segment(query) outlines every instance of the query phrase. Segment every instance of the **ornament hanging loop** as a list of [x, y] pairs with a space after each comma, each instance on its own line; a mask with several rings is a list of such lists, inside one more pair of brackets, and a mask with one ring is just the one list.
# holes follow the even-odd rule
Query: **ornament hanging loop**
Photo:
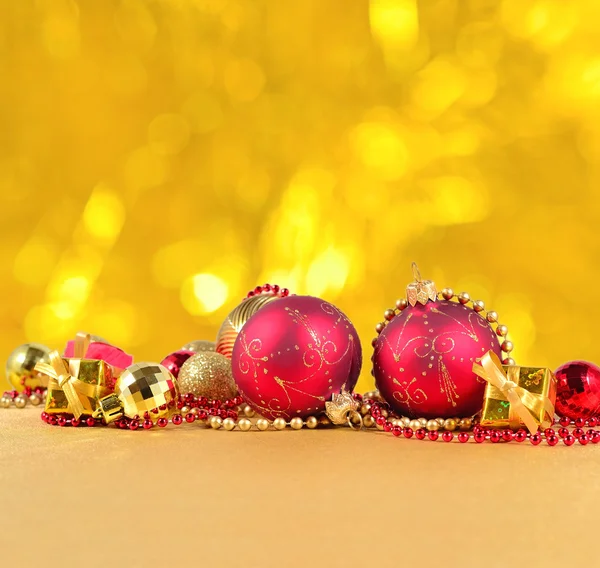
[[364, 426], [363, 418], [359, 412], [355, 410], [351, 410], [347, 412], [347, 423], [350, 428], [354, 430], [361, 430]]
[[411, 266], [412, 272], [416, 282], [422, 282], [422, 278], [417, 264], [416, 262], [412, 262]]

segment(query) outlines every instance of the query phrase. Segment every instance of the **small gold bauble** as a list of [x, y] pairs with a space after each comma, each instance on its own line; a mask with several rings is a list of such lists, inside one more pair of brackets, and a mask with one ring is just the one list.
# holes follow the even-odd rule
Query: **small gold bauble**
[[316, 417], [315, 416], [311, 416], [307, 418], [306, 421], [307, 428], [312, 429], [316, 428], [318, 425], [318, 421]]
[[238, 426], [241, 431], [249, 431], [251, 428], [252, 424], [250, 420], [246, 418], [239, 419]]
[[184, 394], [191, 393], [197, 396], [220, 400], [231, 399], [237, 395], [237, 388], [233, 379], [231, 361], [221, 354], [214, 352], [201, 352], [189, 358], [181, 367], [178, 378], [180, 392]]
[[257, 428], [262, 431], [266, 431], [269, 427], [269, 421], [263, 418], [259, 418], [256, 423]]
[[205, 340], [197, 340], [188, 343], [181, 348], [183, 350], [191, 351], [195, 353], [206, 352], [211, 352], [215, 351], [215, 343], [211, 341]]
[[6, 373], [8, 380], [14, 389], [21, 391], [27, 387], [35, 388], [42, 386], [47, 386], [49, 377], [40, 375], [34, 368], [37, 363], [50, 363], [49, 355], [51, 350], [47, 347], [43, 345], [35, 343], [29, 343], [17, 347], [9, 356], [6, 365]]
[[291, 419], [290, 424], [291, 428], [296, 430], [300, 430], [303, 426], [303, 422], [302, 418], [296, 417], [295, 417]]
[[246, 299], [235, 308], [227, 317], [223, 323], [217, 335], [215, 350], [228, 358], [231, 358], [234, 344], [237, 337], [242, 328], [245, 324], [256, 312], [267, 304], [278, 299], [279, 296], [272, 294], [261, 294]]
[[273, 425], [276, 430], [281, 430], [285, 429], [286, 425], [286, 422], [284, 418], [278, 417], [273, 421]]

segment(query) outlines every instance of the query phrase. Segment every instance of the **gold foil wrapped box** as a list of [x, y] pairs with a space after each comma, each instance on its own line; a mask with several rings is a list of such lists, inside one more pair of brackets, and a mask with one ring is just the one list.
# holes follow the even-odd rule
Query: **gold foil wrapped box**
[[[111, 365], [101, 360], [69, 358], [62, 358], [72, 378], [70, 382], [78, 397], [83, 408], [83, 415], [92, 415], [97, 408], [99, 399], [110, 394], [114, 391], [115, 379]], [[47, 413], [74, 413], [70, 407], [67, 396], [56, 378], [50, 378], [45, 409]]]
[[[508, 380], [513, 382], [517, 387], [513, 390], [519, 393], [519, 398], [540, 429], [551, 427], [553, 421], [557, 387], [556, 378], [550, 369], [515, 366], [502, 366]], [[506, 396], [493, 384], [487, 383], [483, 408], [480, 422], [482, 426], [497, 428], [508, 428], [515, 429], [525, 426]]]

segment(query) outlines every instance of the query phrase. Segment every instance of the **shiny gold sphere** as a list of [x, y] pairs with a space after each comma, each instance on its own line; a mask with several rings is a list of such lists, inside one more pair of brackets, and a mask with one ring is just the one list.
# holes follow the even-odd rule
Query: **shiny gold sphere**
[[252, 423], [249, 419], [245, 418], [239, 419], [238, 426], [240, 430], [245, 432], [250, 430], [252, 425]]
[[19, 395], [15, 397], [14, 402], [15, 406], [18, 408], [25, 408], [28, 402], [28, 397], [24, 394], [19, 394]]
[[235, 420], [231, 418], [226, 418], [223, 422], [223, 428], [228, 431], [232, 431], [235, 428], [236, 424]]
[[454, 297], [454, 293], [452, 289], [450, 288], [444, 288], [442, 291], [442, 295], [445, 300], [450, 300]]
[[37, 363], [50, 363], [49, 355], [51, 351], [48, 347], [35, 343], [28, 343], [18, 347], [9, 355], [6, 365], [6, 374], [9, 382], [13, 388], [20, 391], [27, 387], [35, 388], [48, 385], [48, 376], [43, 377], [33, 369]]
[[216, 429], [214, 430], [220, 429], [223, 424], [223, 420], [220, 417], [214, 416], [212, 418], [211, 416], [209, 423], [211, 428]]
[[428, 420], [426, 426], [427, 430], [430, 431], [435, 431], [439, 430], [440, 426], [437, 420]]
[[183, 350], [191, 351], [195, 353], [204, 352], [210, 352], [215, 351], [215, 343], [211, 341], [205, 340], [197, 340], [188, 343], [181, 348]]
[[192, 393], [196, 396], [202, 396], [207, 398], [220, 400], [231, 399], [237, 395], [237, 389], [232, 374], [231, 361], [219, 353], [213, 352], [200, 352], [188, 359], [181, 367], [178, 378], [180, 392], [184, 394]]
[[261, 418], [257, 420], [256, 425], [258, 429], [258, 430], [263, 431], [267, 430], [269, 427], [269, 421], [263, 418]]
[[309, 416], [306, 420], [306, 424], [307, 428], [311, 429], [315, 429], [318, 425], [318, 419], [314, 416]]
[[277, 295], [270, 293], [253, 296], [243, 301], [231, 312], [224, 321], [217, 335], [215, 350], [226, 357], [231, 358], [234, 344], [237, 337], [242, 328], [249, 319], [260, 309], [269, 303], [280, 299]]
[[11, 406], [12, 402], [12, 398], [7, 396], [4, 396], [0, 397], [0, 408], [8, 408]]
[[458, 425], [456, 420], [451, 418], [445, 420], [444, 425], [445, 430], [452, 431], [456, 429]]
[[286, 422], [284, 418], [278, 417], [273, 422], [274, 429], [281, 430], [285, 429], [286, 425]]
[[36, 393], [32, 393], [29, 397], [29, 400], [33, 406], [37, 406], [42, 403], [42, 399], [40, 395]]
[[290, 424], [291, 428], [295, 430], [301, 430], [303, 426], [303, 422], [302, 418], [296, 417], [295, 417], [291, 419]]
[[371, 416], [373, 415], [365, 415], [363, 419], [363, 423], [366, 428], [372, 428], [374, 424], [374, 418]]

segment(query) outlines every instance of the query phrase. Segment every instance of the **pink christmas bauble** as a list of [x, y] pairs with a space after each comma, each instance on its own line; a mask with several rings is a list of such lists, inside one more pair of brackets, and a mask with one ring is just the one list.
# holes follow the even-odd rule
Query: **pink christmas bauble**
[[170, 354], [161, 361], [161, 365], [162, 365], [166, 368], [177, 378], [179, 375], [180, 370], [183, 365], [188, 359], [196, 354], [194, 351], [182, 349], [177, 351]]
[[555, 373], [557, 380], [556, 410], [559, 415], [574, 419], [581, 418], [586, 419], [597, 416], [600, 412], [600, 368], [594, 364], [583, 361], [574, 361], [565, 364], [558, 368]]
[[[133, 364], [133, 357], [122, 350], [110, 344], [97, 341], [92, 341], [88, 346], [84, 358], [104, 361], [117, 369], [123, 370]], [[64, 351], [64, 356], [69, 358], [74, 356], [74, 349], [75, 341], [68, 341]]]
[[377, 339], [373, 359], [373, 373], [381, 395], [395, 411], [405, 416], [431, 418], [466, 417], [481, 411], [486, 383], [472, 372], [473, 364], [490, 350], [501, 356], [501, 350], [497, 337], [487, 320], [466, 306], [448, 301], [435, 301], [406, 308], [387, 325]]
[[319, 414], [325, 410], [325, 402], [343, 389], [352, 391], [359, 377], [362, 361], [361, 345], [355, 328], [346, 316], [336, 307], [321, 299], [308, 296], [290, 296], [264, 306], [244, 325], [235, 342], [232, 355], [233, 377], [242, 396], [255, 411], [270, 419], [281, 417], [288, 419]]

